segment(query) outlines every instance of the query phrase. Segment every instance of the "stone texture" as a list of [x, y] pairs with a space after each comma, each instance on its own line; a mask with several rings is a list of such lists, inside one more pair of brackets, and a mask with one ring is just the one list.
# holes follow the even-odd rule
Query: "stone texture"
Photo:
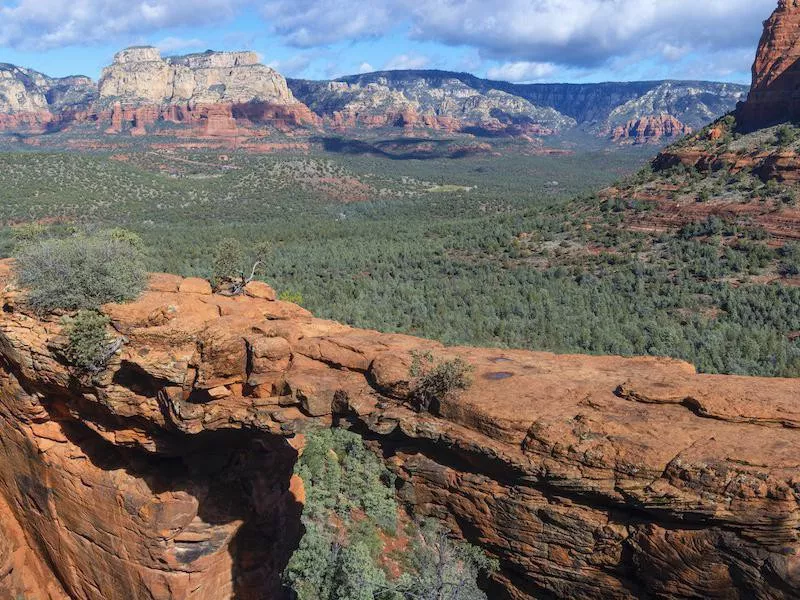
[[[432, 341], [355, 329], [316, 318], [296, 305], [247, 296], [235, 298], [179, 292], [161, 276], [153, 277], [154, 287], [133, 304], [103, 308], [128, 343], [103, 374], [77, 381], [60, 359], [60, 320], [41, 320], [24, 310], [10, 281], [9, 264], [0, 263], [3, 310], [0, 324], [0, 591], [56, 599], [279, 599], [279, 574], [297, 540], [304, 487], [290, 474], [305, 428], [340, 422], [370, 436], [397, 477], [401, 497], [413, 513], [434, 516], [502, 561], [502, 569], [492, 580], [491, 598], [796, 598], [800, 583], [799, 497], [800, 380], [698, 375], [690, 364], [668, 359], [571, 356], [494, 349], [448, 348]], [[470, 390], [445, 398], [436, 414], [419, 414], [408, 406], [411, 351], [429, 351], [441, 359], [460, 356], [475, 368]]]
[[800, 62], [800, 2], [796, 0], [779, 0], [777, 9], [764, 24], [764, 29], [752, 70], [752, 85], [747, 101], [738, 109], [738, 120], [745, 128], [754, 129], [775, 123], [796, 120], [800, 115]]
[[619, 143], [646, 144], [659, 144], [669, 139], [686, 136], [692, 132], [691, 128], [670, 115], [661, 114], [641, 117], [630, 121], [614, 129], [610, 135], [612, 140]]
[[240, 126], [255, 123], [286, 127], [313, 124], [316, 118], [305, 106], [294, 98], [283, 77], [271, 68], [259, 63], [257, 55], [252, 52], [211, 52], [163, 59], [157, 49], [148, 47], [134, 47], [119, 52], [111, 65], [105, 68], [98, 85], [100, 98], [94, 110], [104, 116], [110, 114], [111, 125], [107, 133], [128, 131], [133, 135], [144, 135], [152, 125], [160, 121], [193, 125], [196, 135], [230, 137], [243, 133]]
[[285, 79], [273, 69], [259, 63], [257, 55], [253, 52], [215, 52], [162, 59], [157, 48], [127, 48], [116, 55], [112, 64], [104, 69], [99, 84], [100, 99], [112, 98], [116, 101], [140, 101], [157, 105], [185, 103], [203, 104], [236, 103], [255, 101], [280, 104], [291, 104], [296, 102], [288, 88]]
[[33, 70], [0, 63], [0, 130], [6, 130], [40, 132], [50, 129], [59, 129], [74, 120], [85, 118], [89, 106], [97, 96], [97, 86], [87, 77], [77, 76], [62, 78], [52, 78]]
[[[437, 71], [393, 71], [360, 75], [327, 82], [288, 80], [261, 63], [253, 52], [212, 52], [165, 58], [153, 47], [135, 47], [120, 51], [103, 73], [98, 85], [83, 76], [54, 79], [30, 70], [0, 63], [0, 130], [46, 133], [80, 128], [81, 140], [70, 140], [85, 148], [94, 148], [100, 142], [84, 138], [90, 127], [111, 135], [158, 135], [201, 138], [225, 147], [240, 147], [243, 139], [264, 137], [276, 131], [292, 132], [323, 127], [336, 131], [357, 128], [395, 128], [515, 136], [528, 141], [579, 125], [602, 136], [630, 121], [665, 112], [690, 127], [697, 127], [730, 110], [745, 95], [745, 86], [707, 82], [640, 82], [575, 85], [557, 84], [513, 84], [480, 79], [466, 74]], [[270, 145], [250, 142], [250, 149], [267, 150]]]
[[259, 281], [251, 281], [246, 285], [244, 290], [246, 294], [251, 297], [264, 299], [274, 301], [277, 299], [277, 295], [274, 289], [266, 283]]
[[199, 278], [187, 278], [182, 281], [179, 286], [179, 292], [187, 294], [212, 295], [212, 289], [211, 285], [207, 280]]
[[325, 120], [326, 125], [335, 129], [401, 127], [407, 129], [441, 129], [449, 131], [474, 131], [478, 129], [516, 136], [545, 135], [577, 125], [603, 137], [629, 122], [665, 113], [691, 128], [698, 128], [734, 108], [746, 96], [747, 86], [721, 83], [672, 81], [587, 84], [514, 84], [480, 79], [467, 74], [438, 71], [385, 71], [347, 77], [327, 82], [288, 80], [294, 94]]
[[576, 122], [551, 108], [536, 106], [522, 97], [497, 89], [479, 89], [468, 84], [452, 74], [442, 73], [417, 74], [411, 72], [373, 74], [341, 81], [321, 82], [298, 82], [292, 86], [316, 113], [324, 117], [326, 124], [334, 129], [396, 127], [411, 129], [439, 129], [447, 131], [457, 131], [479, 128], [498, 132], [534, 134], [551, 134], [556, 130], [575, 126]]

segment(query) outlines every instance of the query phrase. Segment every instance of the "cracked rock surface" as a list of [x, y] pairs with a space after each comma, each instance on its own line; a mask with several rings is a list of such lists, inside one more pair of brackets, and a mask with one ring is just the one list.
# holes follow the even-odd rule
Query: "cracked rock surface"
[[[105, 371], [90, 381], [71, 372], [60, 356], [64, 344], [59, 317], [40, 319], [26, 310], [5, 262], [0, 272], [0, 450], [0, 598], [79, 599], [281, 599], [280, 573], [298, 540], [303, 489], [290, 473], [307, 427], [345, 425], [363, 435], [398, 476], [399, 496], [415, 514], [435, 516], [500, 560], [501, 569], [490, 583], [493, 598], [797, 598], [800, 587], [800, 380], [698, 375], [691, 365], [670, 359], [570, 356], [513, 350], [454, 348], [408, 336], [367, 331], [316, 318], [297, 305], [273, 300], [272, 292], [232, 298], [212, 294], [196, 281], [154, 274], [149, 289], [133, 304], [104, 306], [115, 333], [129, 340]], [[474, 367], [472, 388], [443, 400], [436, 415], [417, 413], [409, 406], [411, 351], [430, 352], [440, 360], [460, 356]]]

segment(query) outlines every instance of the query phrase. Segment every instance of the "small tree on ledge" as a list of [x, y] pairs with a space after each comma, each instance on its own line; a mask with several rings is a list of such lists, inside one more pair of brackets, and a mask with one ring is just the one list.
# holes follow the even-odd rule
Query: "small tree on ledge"
[[64, 355], [71, 365], [82, 373], [94, 375], [105, 369], [112, 357], [118, 352], [125, 342], [124, 337], [114, 338], [108, 334], [107, 327], [109, 320], [104, 314], [91, 310], [81, 310], [73, 318], [65, 317], [63, 321], [65, 334], [67, 338], [67, 345], [64, 351]]
[[245, 253], [240, 242], [234, 238], [225, 238], [218, 245], [215, 252], [213, 262], [213, 276], [212, 283], [216, 291], [221, 294], [231, 296], [237, 296], [243, 293], [248, 283], [252, 282], [263, 267], [272, 252], [272, 246], [267, 242], [257, 244], [253, 249], [249, 260], [245, 257]]
[[473, 367], [460, 357], [448, 360], [437, 362], [430, 352], [411, 351], [412, 361], [409, 374], [413, 379], [411, 393], [411, 400], [415, 408], [419, 411], [438, 413], [441, 402], [451, 394], [468, 389], [472, 384], [472, 377]]

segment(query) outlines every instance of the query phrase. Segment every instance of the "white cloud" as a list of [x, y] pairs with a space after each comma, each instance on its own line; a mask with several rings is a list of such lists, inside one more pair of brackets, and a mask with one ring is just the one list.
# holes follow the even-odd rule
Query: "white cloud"
[[312, 57], [307, 54], [298, 54], [282, 60], [274, 60], [268, 63], [269, 66], [285, 76], [296, 77], [300, 75], [308, 68], [312, 61]]
[[151, 0], [147, 2], [124, 0], [19, 0], [14, 4], [0, 4], [0, 46], [40, 50], [70, 45], [89, 44], [118, 39], [122, 36], [153, 32], [169, 27], [183, 25], [194, 25], [220, 21], [234, 15], [239, 7], [249, 0]]
[[691, 47], [687, 45], [674, 45], [670, 43], [664, 43], [661, 49], [661, 55], [666, 59], [670, 61], [679, 61], [691, 52]]
[[753, 46], [761, 28], [761, 22], [775, 6], [775, 0], [617, 0], [507, 0], [497, 3], [480, 0], [415, 0], [409, 9], [413, 19], [413, 36], [420, 39], [433, 40], [456, 45], [469, 45], [480, 48], [486, 56], [540, 62], [552, 62], [579, 67], [600, 65], [612, 57], [668, 45], [693, 49]]
[[394, 0], [377, 0], [373, 2], [366, 0], [268, 0], [262, 3], [262, 12], [270, 27], [284, 39], [288, 44], [303, 48], [325, 45], [338, 41], [358, 39], [383, 34], [393, 25]]
[[168, 54], [173, 52], [191, 50], [197, 50], [207, 47], [207, 44], [202, 40], [195, 38], [188, 39], [177, 37], [167, 37], [153, 44], [164, 54]]
[[371, 64], [367, 62], [364, 62], [359, 65], [357, 72], [359, 74], [369, 73], [375, 71], [375, 69]]
[[351, 40], [382, 34], [398, 27], [407, 27], [411, 38], [479, 49], [483, 57], [512, 62], [552, 63], [577, 68], [596, 67], [620, 56], [647, 55], [663, 60], [677, 60], [690, 52], [739, 48], [754, 48], [761, 30], [761, 23], [775, 7], [775, 0], [409, 0], [262, 0], [263, 10], [271, 27], [289, 44], [308, 46]]
[[412, 53], [410, 54], [401, 54], [393, 57], [386, 62], [384, 66], [384, 70], [415, 70], [427, 68], [431, 62], [430, 58], [422, 55]]
[[506, 63], [487, 69], [487, 77], [491, 79], [514, 82], [532, 82], [537, 81], [551, 77], [556, 73], [557, 67], [551, 63], [543, 63], [523, 61]]
[[530, 77], [537, 69], [520, 65], [552, 64], [561, 69], [591, 69], [641, 61], [678, 65], [697, 56], [726, 53], [732, 56], [748, 55], [730, 68], [737, 73], [748, 70], [763, 21], [776, 6], [776, 0], [0, 0], [0, 47], [35, 50], [113, 41], [121, 45], [142, 36], [170, 28], [221, 23], [248, 6], [263, 17], [265, 30], [272, 32], [285, 44], [301, 48], [311, 48], [404, 32], [408, 38], [455, 46], [477, 55], [481, 61], [491, 60], [512, 75]]

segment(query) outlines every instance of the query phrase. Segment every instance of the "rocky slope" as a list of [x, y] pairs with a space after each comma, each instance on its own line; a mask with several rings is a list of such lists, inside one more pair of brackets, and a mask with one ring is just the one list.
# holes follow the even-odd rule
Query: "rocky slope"
[[[753, 66], [753, 90], [745, 103], [740, 104], [735, 112], [661, 152], [652, 164], [653, 173], [643, 181], [604, 191], [603, 196], [607, 199], [648, 206], [648, 211], [638, 211], [630, 215], [633, 227], [648, 231], [661, 231], [675, 229], [713, 217], [734, 223], [742, 231], [765, 233], [776, 243], [793, 242], [800, 239], [800, 209], [797, 204], [800, 193], [800, 136], [793, 126], [787, 125], [784, 132], [773, 123], [784, 123], [796, 117], [792, 98], [798, 83], [791, 82], [798, 72], [790, 67], [800, 55], [800, 4], [794, 0], [780, 0], [777, 9], [764, 25], [764, 31]], [[614, 131], [615, 136], [625, 140], [629, 127]]]
[[[391, 127], [494, 135], [543, 136], [580, 127], [612, 140], [620, 126], [628, 131], [627, 139], [640, 143], [653, 142], [697, 128], [733, 108], [746, 91], [743, 86], [698, 82], [650, 82], [573, 85], [553, 84], [518, 85], [481, 79], [467, 74], [438, 71], [390, 71], [347, 77], [334, 81], [287, 80], [274, 70], [260, 63], [253, 52], [212, 52], [165, 58], [153, 47], [132, 47], [119, 52], [96, 84], [84, 77], [52, 79], [34, 71], [0, 64], [0, 132], [48, 132], [69, 130], [72, 125], [84, 125], [84, 135], [167, 133], [184, 137], [259, 138], [275, 130], [309, 129], [313, 133], [322, 125], [334, 131]], [[680, 126], [661, 128], [658, 135], [639, 135], [639, 131], [654, 128], [636, 124], [667, 119], [676, 119]]]
[[[63, 363], [60, 319], [38, 319], [24, 310], [4, 262], [0, 347], [0, 598], [127, 600], [131, 599], [279, 599], [279, 573], [298, 538], [303, 483], [290, 476], [305, 427], [348, 425], [372, 441], [399, 479], [399, 494], [414, 513], [434, 515], [502, 561], [491, 598], [745, 598], [794, 598], [800, 586], [800, 510], [798, 381], [698, 375], [690, 365], [673, 360], [567, 356], [518, 351], [447, 348], [431, 341], [354, 329], [316, 318], [297, 306], [276, 300], [266, 285], [252, 285], [246, 298], [213, 296], [206, 282], [158, 274], [137, 303], [104, 308], [125, 346], [106, 371], [91, 380], [77, 376]], [[435, 414], [417, 413], [408, 406], [409, 369], [412, 351], [430, 351], [440, 358], [461, 356], [475, 367], [472, 389], [442, 402]]]
[[662, 114], [657, 116], [644, 117], [633, 119], [622, 125], [615, 127], [611, 133], [611, 137], [615, 142], [640, 144], [659, 143], [666, 138], [684, 137], [692, 132], [691, 128], [670, 115]]
[[51, 78], [38, 72], [8, 64], [0, 64], [0, 130], [42, 129], [62, 117], [66, 117], [87, 109], [97, 96], [96, 86], [88, 77], [78, 76], [62, 78]]
[[272, 69], [259, 63], [257, 55], [252, 52], [211, 52], [163, 59], [157, 49], [149, 47], [134, 47], [121, 51], [115, 56], [113, 64], [105, 68], [99, 82], [100, 101], [109, 102], [169, 104], [178, 103], [210, 104], [223, 102], [238, 103], [254, 101], [281, 104], [292, 104], [296, 102], [288, 88], [285, 79]]
[[503, 122], [535, 123], [544, 128], [556, 131], [578, 126], [604, 136], [632, 122], [669, 116], [682, 124], [674, 134], [701, 127], [734, 108], [746, 96], [747, 86], [706, 82], [678, 82], [674, 81], [588, 84], [515, 84], [480, 79], [467, 74], [438, 71], [390, 71], [347, 77], [328, 82], [289, 80], [289, 85], [297, 97], [307, 104], [318, 114], [338, 125], [406, 123], [400, 115], [410, 113], [418, 121], [426, 116], [433, 121], [439, 115], [489, 123], [493, 114]]
[[258, 128], [287, 129], [316, 124], [317, 118], [291, 94], [283, 77], [272, 69], [259, 63], [254, 52], [214, 52], [163, 59], [154, 47], [134, 47], [119, 52], [111, 65], [105, 68], [98, 85], [83, 77], [51, 79], [41, 74], [11, 66], [0, 68], [0, 129], [12, 131], [38, 131], [61, 130], [70, 125], [79, 124], [97, 125], [108, 134], [128, 132], [136, 136], [151, 132], [156, 124], [189, 125], [188, 132], [201, 136], [217, 136], [258, 135]]
[[313, 124], [315, 119], [305, 106], [294, 98], [282, 76], [272, 69], [259, 63], [257, 55], [251, 52], [211, 52], [163, 59], [156, 48], [136, 47], [121, 51], [115, 56], [113, 64], [105, 69], [99, 82], [99, 99], [93, 110], [100, 113], [111, 111], [111, 125], [107, 132], [116, 133], [129, 128], [134, 135], [146, 133], [148, 127], [160, 121], [196, 125], [202, 135], [237, 135], [240, 126], [255, 126], [267, 124], [281, 128]]
[[667, 81], [659, 83], [646, 93], [611, 110], [604, 124], [612, 127], [644, 117], [667, 115], [689, 128], [698, 129], [735, 108], [738, 102], [745, 98], [746, 86], [722, 83], [682, 82]]
[[778, 8], [764, 24], [764, 30], [753, 67], [753, 78], [752, 87], [746, 104], [738, 110], [740, 124], [750, 130], [780, 122], [797, 119], [800, 115], [800, 98], [797, 91], [800, 86], [800, 69], [797, 64], [800, 59], [800, 39], [797, 34], [800, 29], [800, 4], [795, 0], [779, 0]]
[[668, 114], [692, 128], [700, 128], [715, 118], [732, 110], [747, 93], [747, 85], [694, 81], [653, 81], [649, 82], [619, 82], [592, 84], [534, 84], [514, 86], [520, 95], [539, 105], [550, 106], [595, 131], [607, 131], [635, 119]]
[[476, 88], [457, 76], [448, 77], [443, 73], [427, 74], [411, 72], [384, 72], [326, 82], [294, 81], [290, 84], [294, 92], [318, 114], [324, 117], [330, 125], [336, 128], [403, 126], [408, 127], [422, 127], [455, 131], [476, 128], [499, 131], [545, 134], [575, 126], [577, 122], [553, 109], [539, 107], [516, 95], [483, 86]]

